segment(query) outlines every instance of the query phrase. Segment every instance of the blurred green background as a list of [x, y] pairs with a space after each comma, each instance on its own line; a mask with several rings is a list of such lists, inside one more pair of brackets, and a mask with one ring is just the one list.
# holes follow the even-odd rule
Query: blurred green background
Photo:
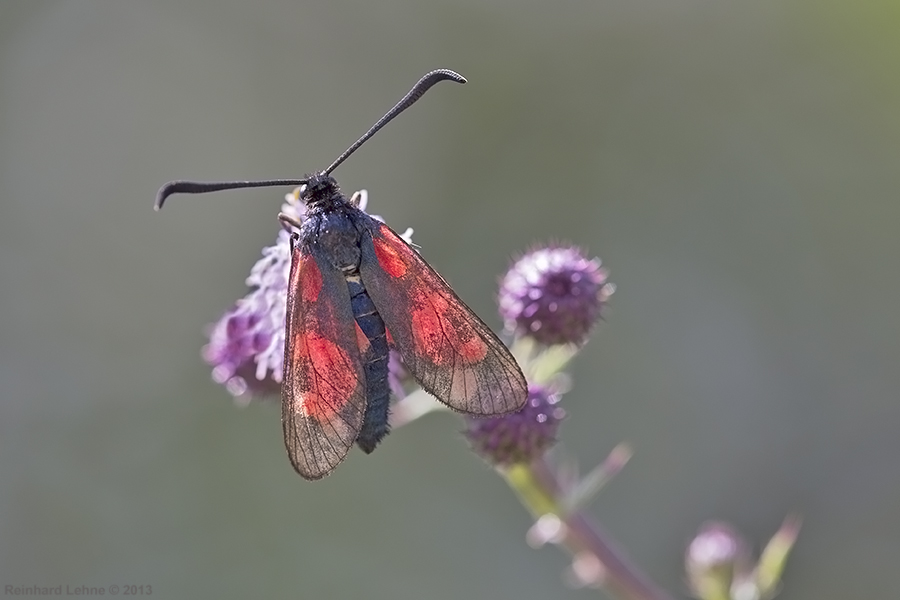
[[466, 449], [456, 417], [436, 414], [395, 432], [372, 457], [356, 452], [328, 480], [309, 484], [293, 473], [283, 451], [276, 405], [236, 408], [199, 357], [205, 327], [245, 291], [242, 280], [275, 233], [282, 189], [175, 198], [160, 215], [151, 211], [155, 191], [166, 180], [288, 177], [326, 166], [430, 68], [452, 67], [470, 79], [464, 88], [443, 83], [336, 172], [346, 191], [368, 188], [371, 208], [401, 230], [411, 225], [424, 254], [486, 320], [496, 327], [495, 284], [512, 256], [540, 240], [569, 240], [602, 257], [618, 287], [605, 323], [577, 360], [561, 438], [588, 468], [622, 440], [634, 444], [636, 456], [591, 508], [593, 513], [658, 583], [684, 598], [683, 549], [703, 521], [727, 519], [760, 544], [790, 511], [804, 515], [804, 529], [787, 570], [783, 598], [897, 597], [896, 565], [900, 564], [900, 267], [900, 2], [654, 0], [386, 2], [2, 0], [0, 15], [0, 585], [150, 584], [160, 598], [586, 598], [595, 593], [569, 590], [560, 581], [567, 559], [554, 549], [531, 550], [523, 539], [530, 520], [500, 479]]

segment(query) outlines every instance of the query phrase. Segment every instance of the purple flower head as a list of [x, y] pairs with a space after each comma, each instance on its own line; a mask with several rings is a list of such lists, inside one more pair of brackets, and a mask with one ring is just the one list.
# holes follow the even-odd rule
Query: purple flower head
[[541, 386], [530, 385], [526, 405], [518, 412], [498, 417], [482, 418], [468, 417], [466, 434], [474, 451], [492, 464], [499, 466], [527, 463], [539, 457], [555, 443], [559, 424], [565, 416], [565, 410], [558, 406], [559, 395]]
[[529, 336], [544, 345], [565, 344], [583, 344], [587, 339], [604, 306], [615, 289], [614, 285], [607, 282], [608, 271], [600, 267], [600, 259], [588, 259], [577, 247], [553, 246], [532, 250], [520, 258], [509, 270], [501, 283], [498, 300], [501, 315], [505, 322], [507, 330], [519, 336]]
[[[283, 228], [278, 234], [275, 245], [262, 249], [262, 258], [254, 265], [245, 283], [253, 289], [209, 328], [209, 342], [202, 350], [203, 357], [213, 368], [212, 377], [216, 382], [224, 384], [227, 390], [236, 397], [250, 398], [273, 395], [279, 392], [283, 372], [285, 316], [287, 289], [291, 261], [290, 232]], [[299, 201], [301, 187], [286, 195], [281, 211], [301, 222], [305, 219], [305, 205]], [[367, 204], [367, 192], [363, 190], [358, 193], [359, 208], [364, 210]], [[411, 241], [412, 230], [408, 229], [403, 235], [404, 239]]]

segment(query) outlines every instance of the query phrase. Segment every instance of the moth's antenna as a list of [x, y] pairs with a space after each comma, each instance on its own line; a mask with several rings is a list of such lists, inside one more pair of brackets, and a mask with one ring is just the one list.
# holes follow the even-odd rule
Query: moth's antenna
[[[324, 171], [325, 176], [329, 174], [367, 140], [394, 118], [418, 100], [427, 90], [440, 81], [451, 80], [460, 83], [466, 83], [466, 79], [454, 71], [446, 69], [438, 69], [425, 74], [402, 99], [358, 140], [340, 156]], [[158, 192], [154, 210], [160, 210], [167, 198], [175, 193], [186, 193], [195, 194], [234, 189], [279, 186], [294, 186], [307, 184], [309, 180], [305, 179], [283, 179], [252, 181], [211, 182], [175, 181], [164, 184]]]
[[444, 80], [450, 80], [460, 83], [466, 83], [466, 79], [458, 73], [448, 69], [438, 69], [425, 74], [401, 100], [377, 122], [358, 140], [342, 154], [325, 170], [324, 174], [328, 175], [380, 129], [406, 109], [416, 102], [425, 92], [437, 83]]
[[308, 183], [308, 179], [276, 179], [274, 180], [246, 181], [218, 182], [207, 182], [177, 181], [169, 182], [162, 186], [158, 192], [154, 209], [159, 211], [170, 194], [185, 193], [195, 194], [226, 190], [248, 188], [279, 186], [293, 186], [304, 185]]

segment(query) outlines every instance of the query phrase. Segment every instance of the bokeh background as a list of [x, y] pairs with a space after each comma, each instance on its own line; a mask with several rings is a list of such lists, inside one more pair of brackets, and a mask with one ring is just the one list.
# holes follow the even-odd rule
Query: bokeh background
[[501, 480], [465, 448], [456, 416], [435, 414], [396, 432], [370, 457], [356, 451], [328, 480], [309, 484], [293, 473], [283, 452], [277, 405], [236, 408], [199, 356], [205, 327], [245, 291], [242, 280], [276, 231], [282, 189], [175, 198], [162, 214], [151, 211], [155, 191], [166, 180], [286, 177], [325, 167], [430, 68], [450, 67], [470, 78], [465, 87], [443, 83], [336, 172], [346, 190], [369, 189], [371, 209], [400, 229], [413, 225], [424, 254], [486, 320], [497, 327], [495, 284], [512, 256], [540, 240], [569, 240], [602, 257], [618, 287], [605, 323], [576, 361], [562, 436], [565, 448], [589, 468], [622, 440], [634, 445], [636, 456], [590, 510], [659, 584], [685, 598], [682, 551], [701, 523], [714, 517], [732, 522], [757, 544], [766, 540], [790, 511], [804, 515], [804, 528], [784, 580], [784, 598], [896, 598], [900, 551], [900, 268], [900, 4], [895, 2], [658, 0], [389, 2], [2, 0], [0, 21], [0, 585], [150, 584], [160, 598], [587, 598], [597, 593], [565, 589], [560, 578], [568, 560], [554, 549], [531, 550], [523, 539], [531, 521]]

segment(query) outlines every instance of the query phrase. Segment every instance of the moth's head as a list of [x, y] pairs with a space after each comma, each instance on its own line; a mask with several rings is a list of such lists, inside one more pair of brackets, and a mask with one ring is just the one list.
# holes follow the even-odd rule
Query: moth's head
[[308, 182], [302, 190], [300, 194], [301, 199], [309, 206], [329, 201], [336, 195], [340, 193], [340, 189], [335, 179], [324, 173], [316, 173], [308, 176]]

